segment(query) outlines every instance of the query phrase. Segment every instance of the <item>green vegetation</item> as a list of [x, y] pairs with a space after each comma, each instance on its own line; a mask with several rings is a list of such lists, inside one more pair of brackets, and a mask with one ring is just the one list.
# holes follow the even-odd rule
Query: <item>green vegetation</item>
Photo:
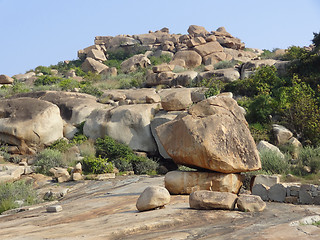
[[236, 65], [241, 63], [240, 62], [235, 60], [230, 60], [232, 61], [221, 61], [217, 63], [214, 65], [214, 69], [221, 69], [232, 68]]
[[283, 158], [277, 153], [272, 151], [261, 151], [260, 154], [262, 169], [260, 170], [264, 173], [269, 174], [288, 174], [290, 169], [290, 165], [288, 161], [289, 160], [288, 156], [287, 156]]
[[63, 167], [64, 165], [63, 161], [62, 154], [60, 151], [51, 149], [47, 148], [49, 149], [44, 149], [44, 150], [37, 154], [35, 163], [34, 165], [38, 167], [37, 170], [37, 172], [47, 175], [50, 175], [50, 171], [49, 170], [54, 167]]
[[104, 158], [92, 156], [87, 156], [83, 159], [82, 164], [83, 162], [83, 169], [86, 173], [101, 174], [106, 173], [112, 173], [114, 168], [112, 163], [107, 161], [109, 160]]
[[28, 184], [24, 181], [15, 181], [17, 182], [9, 183], [11, 182], [5, 183], [0, 183], [0, 214], [5, 211], [19, 207], [19, 205], [18, 201], [22, 201], [22, 205], [29, 205], [33, 204], [37, 202], [37, 196], [36, 191], [32, 188], [31, 184]]
[[103, 137], [105, 138], [98, 138], [95, 143], [96, 149], [96, 156], [109, 159], [107, 160], [114, 164], [114, 165], [120, 172], [125, 171], [133, 171], [137, 174], [154, 174], [159, 164], [148, 158], [138, 156], [134, 154], [133, 150], [126, 145], [120, 143], [108, 136]]
[[149, 57], [151, 64], [152, 65], [159, 65], [165, 63], [169, 63], [172, 59], [172, 57], [168, 54], [164, 54], [162, 55], [158, 56], [160, 57], [153, 56]]

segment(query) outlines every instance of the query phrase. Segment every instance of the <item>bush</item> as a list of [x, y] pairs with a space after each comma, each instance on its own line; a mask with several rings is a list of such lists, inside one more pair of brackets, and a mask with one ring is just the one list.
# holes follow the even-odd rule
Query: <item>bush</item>
[[305, 175], [309, 173], [306, 170], [305, 166], [309, 168], [311, 174], [316, 173], [320, 170], [320, 149], [319, 147], [315, 148], [310, 146], [308, 146], [301, 149], [298, 158], [298, 163], [295, 169], [295, 173], [298, 175]]
[[151, 64], [152, 65], [159, 65], [163, 63], [168, 63], [172, 60], [172, 56], [168, 54], [164, 54], [162, 55], [158, 56], [160, 57], [153, 56], [149, 57]]
[[111, 68], [112, 67], [113, 67], [117, 68], [118, 72], [121, 70], [121, 66], [122, 60], [112, 59], [105, 61], [104, 64]]
[[287, 60], [290, 61], [298, 59], [301, 59], [307, 57], [308, 53], [309, 52], [305, 49], [300, 47], [294, 46], [292, 46], [288, 48], [285, 55], [283, 56], [283, 60]]
[[95, 145], [96, 147], [96, 155], [104, 158], [108, 158], [120, 172], [125, 171], [129, 171], [133, 170], [137, 174], [150, 174], [155, 173], [156, 169], [157, 169], [158, 165], [157, 163], [149, 159], [144, 157], [140, 157], [134, 154], [133, 150], [126, 145], [120, 143], [108, 136], [103, 137], [105, 138], [98, 138]]
[[51, 75], [52, 73], [50, 68], [48, 67], [43, 66], [39, 66], [35, 68], [35, 72], [37, 73], [41, 73], [45, 75]]
[[265, 150], [260, 152], [260, 157], [261, 159], [262, 169], [260, 169], [268, 174], [286, 174], [289, 172], [290, 168], [290, 166], [288, 162], [287, 157], [283, 158], [280, 157], [279, 154], [276, 153], [272, 151]]
[[58, 83], [62, 80], [60, 77], [55, 76], [43, 75], [44, 76], [40, 76], [34, 81], [34, 85], [37, 86], [46, 85], [50, 85]]
[[32, 188], [31, 184], [28, 184], [24, 181], [15, 181], [17, 182], [9, 183], [0, 183], [0, 214], [5, 211], [15, 208], [19, 207], [16, 201], [18, 200], [23, 201], [23, 205], [29, 205], [33, 204], [37, 202], [37, 196], [36, 191]]
[[64, 79], [60, 81], [59, 86], [62, 90], [66, 91], [76, 89], [74, 88], [79, 88], [80, 86], [79, 82], [77, 80], [71, 79]]
[[241, 62], [234, 60], [230, 60], [232, 61], [221, 61], [217, 63], [214, 65], [214, 69], [219, 69], [234, 68], [234, 66], [240, 63]]
[[47, 175], [48, 175], [52, 174], [48, 171], [52, 168], [55, 167], [62, 167], [64, 166], [62, 158], [62, 155], [60, 151], [51, 149], [46, 149], [37, 154], [34, 166], [38, 166], [37, 172]]
[[88, 173], [98, 174], [109, 173], [113, 172], [113, 170], [114, 168], [112, 163], [108, 162], [108, 159], [104, 158], [92, 156], [87, 156], [86, 158], [85, 156], [82, 162], [83, 162], [83, 170]]
[[95, 156], [96, 154], [96, 150], [94, 144], [94, 142], [92, 141], [86, 141], [82, 143], [79, 146], [80, 155], [84, 157]]
[[51, 65], [50, 68], [58, 70], [59, 73], [65, 74], [68, 70], [73, 69], [75, 69], [76, 71], [77, 76], [81, 76], [82, 75], [78, 75], [77, 70], [77, 68], [80, 69], [79, 67], [81, 66], [82, 62], [81, 60], [74, 60], [67, 62], [61, 61], [57, 64], [55, 65]]
[[98, 97], [99, 97], [104, 93], [101, 90], [94, 86], [93, 86], [91, 82], [81, 82], [80, 88], [80, 92], [92, 95]]
[[271, 126], [270, 124], [254, 123], [252, 124], [249, 125], [249, 126], [251, 134], [257, 144], [259, 142], [262, 140], [269, 142], [270, 142], [271, 136]]
[[57, 140], [49, 146], [50, 149], [59, 151], [60, 152], [64, 152], [68, 150], [69, 148], [73, 146], [73, 145], [71, 142], [70, 144], [68, 140], [62, 138], [62, 139]]

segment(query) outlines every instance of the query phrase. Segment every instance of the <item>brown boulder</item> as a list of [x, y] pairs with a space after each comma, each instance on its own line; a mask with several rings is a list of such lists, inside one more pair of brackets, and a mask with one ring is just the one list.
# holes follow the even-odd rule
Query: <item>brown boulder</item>
[[235, 204], [237, 199], [237, 195], [235, 194], [224, 192], [217, 192], [203, 190], [201, 191], [197, 191], [190, 194], [189, 198], [189, 202], [190, 208], [199, 209], [209, 210], [214, 209], [219, 209], [232, 210], [235, 208]]
[[164, 90], [160, 92], [161, 100], [161, 104], [164, 110], [169, 111], [175, 111], [184, 110], [188, 108], [188, 107], [192, 105], [191, 93], [190, 89], [186, 88], [183, 88], [179, 89], [170, 89]]
[[209, 34], [209, 33], [204, 27], [195, 25], [190, 25], [188, 29], [189, 30], [187, 30], [190, 35], [195, 37], [200, 36], [205, 36]]
[[185, 61], [185, 67], [190, 68], [194, 68], [201, 65], [202, 61], [202, 57], [195, 51], [191, 50], [187, 50], [185, 51], [178, 51], [175, 55], [173, 61], [179, 60], [181, 59]]
[[88, 57], [88, 59], [87, 57], [83, 63], [82, 62], [81, 68], [83, 71], [88, 72], [90, 71], [94, 73], [98, 73], [98, 74], [109, 67], [102, 63], [92, 58]]
[[12, 84], [14, 81], [14, 79], [6, 75], [0, 75], [0, 84]]
[[241, 177], [239, 174], [226, 174], [214, 172], [205, 172], [191, 171], [187, 172], [177, 171], [170, 171], [165, 176], [165, 186], [171, 194], [189, 194], [195, 191], [204, 190], [224, 192], [229, 192], [237, 194], [242, 184]]
[[205, 44], [194, 47], [194, 50], [202, 56], [200, 57], [204, 57], [213, 53], [217, 52], [221, 52], [223, 51], [223, 47], [217, 41], [213, 41]]
[[16, 99], [4, 99], [0, 101], [0, 141], [9, 144], [18, 146], [21, 152], [29, 152], [28, 147], [31, 147], [45, 144], [45, 145], [49, 144], [62, 137], [63, 137], [63, 122], [60, 116], [60, 112], [58, 107], [51, 103], [37, 99], [27, 98], [20, 98]]
[[178, 164], [203, 168], [224, 173], [233, 173], [251, 171], [257, 170], [261, 168], [261, 164], [259, 154], [245, 119], [241, 110], [236, 101], [229, 97], [219, 96], [215, 96], [202, 101], [194, 105], [189, 109], [188, 114], [180, 118], [162, 125], [156, 128], [157, 133], [162, 144], [171, 158]]
[[237, 206], [239, 209], [240, 210], [246, 212], [260, 212], [264, 210], [266, 206], [266, 203], [262, 200], [260, 196], [252, 195], [240, 194], [237, 200]]

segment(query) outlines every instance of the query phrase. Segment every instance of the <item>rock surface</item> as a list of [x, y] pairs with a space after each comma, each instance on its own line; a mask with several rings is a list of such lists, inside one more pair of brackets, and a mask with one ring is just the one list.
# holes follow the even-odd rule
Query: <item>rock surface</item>
[[165, 208], [158, 211], [151, 211], [138, 213], [135, 206], [138, 197], [147, 186], [162, 186], [164, 177], [130, 176], [126, 177], [120, 177], [106, 181], [95, 181], [75, 182], [70, 187], [70, 192], [56, 204], [63, 206], [63, 212], [57, 213], [46, 213], [46, 206], [41, 205], [35, 205], [15, 214], [0, 215], [0, 235], [2, 240], [21, 239], [21, 235], [26, 239], [43, 239], [43, 235], [55, 239], [66, 239], [66, 233], [73, 232], [68, 239], [86, 239], [90, 240], [105, 239], [136, 239], [140, 240], [147, 239], [192, 239], [198, 236], [208, 239], [234, 239], [241, 240], [250, 239], [254, 240], [269, 239], [287, 239], [318, 240], [320, 233], [320, 229], [316, 226], [299, 224], [302, 219], [320, 214], [320, 206], [283, 204], [271, 202], [267, 204], [266, 210], [257, 214], [235, 211], [226, 211], [222, 210], [210, 211], [189, 210], [188, 196], [177, 195], [171, 197], [170, 203]]
[[190, 208], [199, 209], [204, 209], [208, 210], [213, 209], [218, 209], [233, 210], [235, 206], [237, 198], [237, 195], [235, 194], [224, 192], [220, 192], [212, 191], [200, 190], [202, 191], [197, 191], [190, 194], [189, 198], [189, 202]]
[[157, 134], [162, 144], [169, 155], [176, 163], [185, 165], [198, 167], [224, 173], [233, 173], [257, 170], [261, 168], [260, 158], [246, 121], [236, 101], [228, 97], [218, 96], [204, 100], [192, 106], [186, 115], [176, 120], [171, 121], [156, 128]]
[[248, 212], [260, 212], [264, 210], [266, 206], [266, 204], [259, 196], [251, 195], [240, 194], [237, 200], [237, 206], [241, 211]]
[[6, 99], [0, 101], [0, 140], [5, 143], [18, 146], [21, 152], [30, 153], [28, 147], [43, 145], [47, 145], [58, 139], [63, 137], [63, 122], [60, 113], [59, 108], [55, 105], [49, 102], [37, 99], [29, 98], [20, 98], [16, 99]]
[[162, 207], [170, 202], [170, 194], [166, 188], [153, 186], [151, 187], [147, 187], [142, 193], [139, 197], [137, 201], [136, 206], [139, 211], [143, 211], [150, 210], [160, 207]]
[[191, 171], [187, 172], [177, 171], [170, 171], [165, 176], [165, 186], [171, 194], [189, 194], [196, 191], [203, 190], [215, 191], [224, 192], [229, 192], [237, 194], [242, 184], [241, 177], [239, 174], [227, 174], [212, 172], [205, 172]]

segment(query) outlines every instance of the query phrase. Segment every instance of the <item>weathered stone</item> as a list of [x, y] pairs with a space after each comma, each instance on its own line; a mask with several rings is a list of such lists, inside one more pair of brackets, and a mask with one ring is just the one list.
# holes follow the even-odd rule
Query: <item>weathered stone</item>
[[152, 69], [154, 73], [158, 73], [172, 71], [174, 69], [174, 65], [168, 64], [159, 64], [161, 65], [157, 65], [152, 68]]
[[305, 189], [301, 188], [300, 187], [299, 194], [299, 203], [302, 204], [313, 204], [313, 198], [310, 192]]
[[24, 174], [25, 168], [25, 166], [19, 166], [11, 164], [0, 164], [0, 183], [9, 182], [11, 182], [20, 179], [21, 175]]
[[298, 202], [298, 197], [294, 196], [287, 196], [285, 199], [285, 203], [297, 204]]
[[106, 68], [100, 72], [101, 75], [112, 76], [117, 76], [118, 73], [117, 68], [113, 67], [109, 68]]
[[280, 202], [284, 202], [287, 194], [287, 188], [283, 184], [279, 183], [277, 184], [276, 184], [271, 187], [270, 188], [268, 192], [268, 196], [271, 201]]
[[6, 75], [0, 75], [0, 84], [12, 84], [14, 81], [14, 79]]
[[164, 206], [170, 202], [170, 194], [166, 188], [153, 186], [154, 187], [147, 187], [142, 193], [139, 197], [137, 201], [136, 206], [139, 211], [143, 211], [155, 209], [155, 208]]
[[273, 134], [274, 134], [277, 145], [282, 145], [288, 142], [289, 140], [293, 135], [293, 133], [289, 130], [283, 126], [275, 124], [273, 124], [272, 127]]
[[224, 173], [232, 173], [257, 170], [261, 167], [260, 158], [246, 121], [235, 100], [228, 97], [221, 96], [217, 97], [212, 97], [202, 101], [190, 107], [188, 114], [180, 118], [162, 125], [156, 128], [160, 140], [167, 152], [177, 164], [199, 167]]
[[206, 99], [205, 93], [207, 90], [207, 88], [197, 88], [199, 89], [195, 89], [191, 91], [191, 98], [193, 103], [197, 103], [201, 101]]
[[178, 85], [186, 87], [191, 86], [194, 81], [198, 75], [199, 74], [195, 71], [186, 71], [177, 74], [174, 80], [175, 84], [173, 85]]
[[158, 73], [156, 78], [157, 84], [158, 85], [166, 85], [170, 86], [172, 85], [172, 81], [175, 79], [176, 75], [176, 73], [170, 72], [161, 72], [159, 73]]
[[208, 79], [219, 80], [223, 82], [232, 82], [239, 79], [240, 78], [240, 74], [238, 70], [234, 68], [228, 68], [226, 69], [221, 69], [209, 71], [204, 72], [199, 74], [197, 80], [198, 82], [204, 79]]
[[73, 174], [72, 172], [72, 180], [74, 181], [78, 181], [83, 180], [83, 178], [82, 174], [78, 172], [74, 172]]
[[71, 179], [70, 175], [67, 169], [58, 167], [54, 167], [56, 168], [52, 168], [49, 170], [54, 176], [54, 177], [59, 183], [64, 182], [70, 181]]
[[17, 146], [20, 151], [29, 151], [27, 146], [32, 146], [36, 145], [49, 144], [62, 137], [63, 137], [63, 122], [60, 113], [59, 108], [55, 105], [51, 103], [37, 99], [29, 98], [25, 98], [12, 99], [4, 99], [0, 101], [0, 126], [0, 139], [2, 142]]
[[257, 146], [257, 150], [258, 148], [259, 152], [268, 151], [274, 152], [276, 154], [281, 158], [284, 158], [284, 156], [281, 152], [279, 148], [265, 141], [261, 140]]
[[271, 175], [266, 175], [261, 174], [257, 175], [254, 179], [253, 186], [257, 184], [262, 184], [266, 186], [270, 187], [280, 182], [280, 180], [279, 176]]
[[101, 109], [93, 111], [84, 125], [84, 134], [93, 139], [107, 135], [122, 143], [129, 145], [133, 150], [154, 153], [157, 149], [156, 144], [151, 133], [150, 126], [151, 119], [153, 118], [159, 107], [159, 104], [137, 104], [135, 105], [125, 105], [115, 108]]
[[194, 172], [170, 171], [165, 176], [165, 186], [171, 194], [189, 194], [195, 191], [204, 190], [224, 192], [229, 192], [237, 194], [242, 184], [241, 177], [239, 174], [226, 174], [214, 172], [200, 172], [198, 171]]
[[107, 59], [103, 51], [101, 50], [96, 49], [92, 49], [88, 52], [87, 57], [88, 57], [92, 58], [98, 61], [106, 61]]
[[235, 194], [230, 193], [226, 192], [216, 192], [211, 191], [201, 190], [202, 191], [197, 191], [190, 194], [189, 198], [189, 202], [190, 208], [199, 209], [220, 209], [233, 210], [237, 199], [237, 195]]
[[139, 67], [141, 68], [145, 68], [151, 64], [150, 60], [143, 54], [137, 54], [139, 55], [134, 55], [134, 56], [126, 60], [121, 63], [121, 68], [124, 73], [127, 73], [136, 71]]
[[152, 120], [150, 126], [152, 134], [155, 140], [158, 147], [158, 150], [161, 156], [165, 159], [171, 159], [171, 158], [167, 153], [163, 147], [158, 137], [155, 129], [159, 126], [176, 118], [181, 112], [176, 112], [172, 111], [168, 112], [164, 111], [160, 111], [160, 112], [156, 114], [154, 118]]
[[274, 65], [277, 61], [277, 60], [270, 59], [267, 59], [263, 60], [255, 60], [249, 61], [243, 64], [241, 68], [241, 80], [249, 76], [246, 73], [246, 72], [251, 71], [253, 71], [259, 67], [266, 66], [270, 66]]
[[203, 36], [201, 37], [208, 35], [209, 33], [204, 27], [195, 25], [190, 25], [188, 29], [189, 30], [187, 30], [190, 35], [195, 37], [199, 36]]
[[161, 104], [164, 110], [169, 111], [178, 111], [187, 109], [192, 103], [191, 97], [191, 93], [190, 89], [186, 88], [182, 88], [184, 89], [173, 89], [169, 91], [165, 91], [167, 94], [165, 96], [161, 95]]
[[118, 48], [121, 47], [128, 47], [136, 45], [141, 43], [139, 41], [131, 37], [130, 37], [123, 35], [119, 35], [110, 39], [106, 45], [108, 50], [120, 49]]
[[183, 51], [178, 51], [175, 55], [172, 63], [169, 64], [175, 64], [180, 65], [178, 64], [177, 64], [177, 60], [184, 60], [185, 65], [181, 67], [192, 68], [194, 68], [201, 65], [202, 61], [202, 57], [195, 51], [191, 50], [187, 50]]
[[35, 72], [29, 72], [27, 73], [23, 74], [19, 74], [12, 76], [19, 81], [24, 81], [33, 77], [36, 76]]
[[98, 73], [98, 74], [109, 67], [102, 63], [92, 58], [88, 57], [83, 63], [81, 66], [81, 69], [86, 72], [88, 72], [90, 71], [94, 73]]
[[193, 38], [188, 41], [186, 42], [188, 43], [186, 43], [189, 48], [192, 48], [199, 45], [207, 43], [206, 42], [206, 40], [202, 37], [196, 37], [194, 38]]
[[219, 62], [221, 61], [225, 61], [227, 58], [227, 54], [224, 52], [216, 52], [214, 53], [213, 53], [204, 57], [203, 59], [203, 63], [206, 65], [214, 65]]
[[56, 212], [61, 212], [62, 210], [62, 206], [60, 205], [51, 205], [53, 206], [49, 206], [46, 208], [47, 212], [51, 212], [49, 213]]
[[255, 195], [260, 196], [262, 200], [267, 201], [269, 200], [268, 191], [269, 189], [270, 188], [262, 184], [255, 184], [252, 188], [252, 194]]
[[208, 43], [194, 47], [194, 49], [197, 53], [201, 55], [201, 57], [204, 57], [216, 52], [221, 52], [223, 51], [223, 47], [217, 42], [208, 42]]
[[205, 38], [207, 39], [205, 39], [207, 43], [208, 42], [216, 41], [216, 36], [212, 35], [209, 36]]
[[251, 195], [240, 194], [237, 200], [237, 206], [239, 209], [240, 210], [246, 212], [260, 212], [264, 210], [266, 206], [266, 204], [259, 196]]

